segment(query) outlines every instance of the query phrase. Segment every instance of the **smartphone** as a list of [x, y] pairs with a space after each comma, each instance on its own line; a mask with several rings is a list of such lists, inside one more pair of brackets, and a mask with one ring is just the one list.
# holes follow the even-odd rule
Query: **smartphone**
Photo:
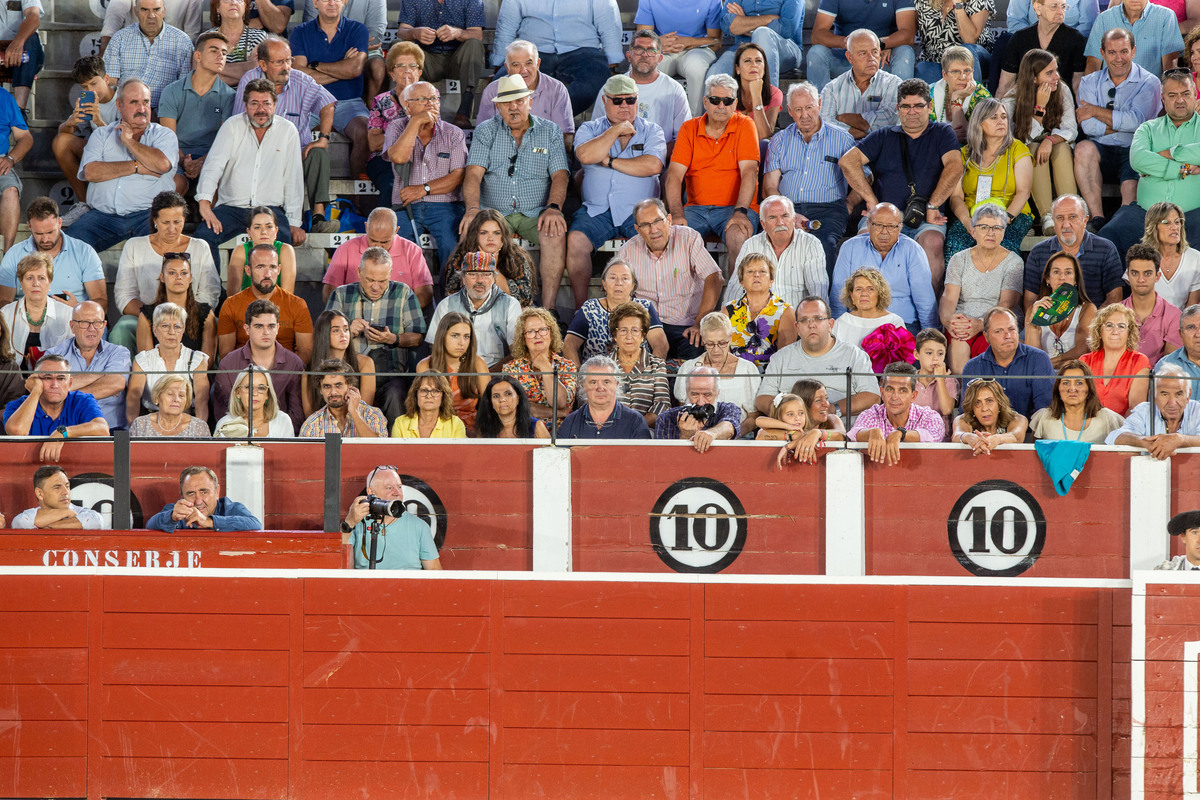
[[[82, 93], [79, 101], [80, 107], [86, 106], [95, 102], [95, 92], [88, 90]], [[91, 121], [91, 115], [87, 114], [85, 118]]]
[[69, 297], [67, 293], [63, 292], [53, 296], [64, 301], [68, 301]]
[[384, 325], [370, 324], [369, 327], [379, 332], [385, 332], [389, 329]]

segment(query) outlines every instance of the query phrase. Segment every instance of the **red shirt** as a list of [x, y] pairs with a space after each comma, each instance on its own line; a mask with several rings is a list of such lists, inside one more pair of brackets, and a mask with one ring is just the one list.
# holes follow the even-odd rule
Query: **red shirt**
[[[737, 205], [741, 179], [738, 165], [740, 161], [760, 161], [760, 147], [756, 127], [752, 119], [740, 113], [734, 113], [720, 139], [713, 139], [705, 130], [707, 114], [686, 121], [679, 131], [671, 158], [672, 163], [678, 163], [687, 167], [685, 180], [688, 205], [717, 206], [731, 207]], [[756, 199], [750, 207], [757, 212], [758, 207]]]

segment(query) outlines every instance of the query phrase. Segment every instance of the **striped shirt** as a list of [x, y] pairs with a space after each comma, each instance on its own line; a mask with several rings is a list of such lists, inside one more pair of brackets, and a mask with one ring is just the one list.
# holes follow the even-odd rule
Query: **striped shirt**
[[[392, 281], [379, 300], [372, 301], [363, 294], [360, 283], [348, 284], [335, 289], [325, 309], [339, 311], [351, 320], [362, 319], [373, 325], [382, 325], [395, 334], [414, 333], [426, 334], [426, 323], [415, 293], [404, 283]], [[356, 352], [367, 355], [375, 362], [377, 372], [397, 372], [406, 367], [407, 349], [375, 343], [368, 339], [364, 333], [352, 338], [351, 344]]]
[[[467, 159], [467, 149], [464, 132], [457, 126], [439, 119], [434, 126], [434, 132], [428, 144], [423, 144], [419, 134], [414, 141], [412, 155], [408, 163], [412, 165], [407, 184], [419, 186], [446, 176], [456, 170], [465, 169]], [[386, 152], [400, 137], [410, 121], [411, 117], [399, 117], [388, 124], [383, 149], [383, 159], [387, 160]], [[461, 188], [455, 188], [451, 193], [430, 194], [417, 202], [446, 203], [462, 201]], [[405, 187], [396, 181], [393, 188], [393, 204], [402, 206], [401, 191]]]
[[696, 322], [707, 276], [719, 273], [717, 265], [705, 248], [702, 236], [695, 230], [682, 226], [672, 226], [666, 249], [657, 256], [651, 252], [641, 235], [626, 241], [617, 256], [628, 262], [635, 276], [638, 286], [635, 296], [653, 302], [664, 324], [690, 326]]
[[554, 122], [531, 115], [529, 128], [525, 131], [519, 146], [506, 122], [501, 117], [494, 117], [479, 125], [475, 130], [467, 161], [467, 166], [482, 166], [485, 170], [480, 189], [480, 207], [496, 209], [506, 216], [515, 212], [536, 218], [546, 206], [552, 175], [568, 169], [562, 130]]
[[830, 81], [821, 92], [821, 116], [824, 122], [848, 131], [848, 126], [837, 120], [837, 116], [843, 114], [860, 114], [868, 122], [870, 131], [899, 124], [897, 91], [902, 81], [899, 77], [880, 69], [872, 78], [865, 91], [859, 92], [851, 69]]
[[[671, 406], [670, 394], [666, 373], [667, 368], [664, 360], [657, 357], [642, 348], [640, 358], [628, 372], [617, 373], [620, 380], [620, 402], [640, 414], [661, 414]], [[615, 349], [610, 355], [615, 360], [620, 360]]]
[[[934, 443], [943, 441], [945, 434], [945, 422], [940, 413], [931, 408], [913, 403], [910, 407], [908, 419], [904, 427], [908, 430], [918, 433], [920, 442]], [[847, 440], [856, 441], [857, 433], [873, 429], [880, 429], [885, 438], [897, 429], [888, 419], [885, 406], [881, 403], [872, 406], [860, 413], [853, 426], [847, 434]]]
[[[301, 150], [312, 142], [313, 118], [319, 116], [321, 110], [328, 105], [337, 102], [333, 95], [310, 76], [299, 70], [291, 70], [288, 81], [281, 90], [276, 86], [277, 96], [275, 114], [291, 121], [298, 131]], [[236, 92], [232, 114], [239, 114], [245, 112], [244, 97], [245, 87], [252, 80], [265, 77], [261, 68], [255, 67], [247, 72], [240, 80]]]
[[[347, 413], [346, 430], [342, 429], [328, 407], [324, 407], [307, 418], [301, 427], [299, 437], [306, 438], [323, 438], [326, 433], [338, 433], [349, 438], [358, 436], [353, 416]], [[359, 407], [359, 412], [371, 431], [381, 438], [388, 438], [387, 425], [381, 410], [362, 402]]]
[[[802, 298], [811, 294], [824, 298], [829, 296], [829, 281], [824, 250], [818, 239], [804, 230], [796, 229], [789, 245], [780, 256], [776, 257], [774, 248], [765, 232], [757, 234], [746, 241], [739, 255], [739, 265], [751, 252], [767, 256], [776, 263], [777, 267], [771, 290], [793, 308], [797, 308]], [[737, 275], [737, 270], [732, 270], [722, 302], [727, 305], [740, 299], [744, 292]]]
[[794, 123], [772, 137], [768, 146], [766, 172], [780, 171], [779, 193], [786, 196], [795, 203], [830, 203], [844, 201], [848, 193], [845, 178], [837, 162], [847, 152], [854, 147], [853, 137], [843, 128], [823, 124], [807, 144]]

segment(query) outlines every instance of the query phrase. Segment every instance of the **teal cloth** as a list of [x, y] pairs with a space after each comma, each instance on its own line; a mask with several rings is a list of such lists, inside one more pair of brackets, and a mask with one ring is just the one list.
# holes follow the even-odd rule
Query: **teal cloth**
[[1085, 466], [1090, 453], [1090, 443], [1072, 440], [1050, 440], [1044, 439], [1035, 441], [1035, 448], [1044, 468], [1051, 479], [1058, 495], [1066, 496], [1075, 480]]

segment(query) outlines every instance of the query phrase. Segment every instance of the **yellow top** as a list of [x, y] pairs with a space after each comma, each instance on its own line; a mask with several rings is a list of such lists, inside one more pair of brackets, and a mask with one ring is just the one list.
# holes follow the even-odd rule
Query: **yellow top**
[[[455, 415], [445, 420], [439, 418], [429, 438], [467, 438], [465, 426], [462, 420]], [[421, 439], [418, 429], [418, 417], [414, 415], [405, 415], [396, 419], [391, 430], [391, 438]]]

